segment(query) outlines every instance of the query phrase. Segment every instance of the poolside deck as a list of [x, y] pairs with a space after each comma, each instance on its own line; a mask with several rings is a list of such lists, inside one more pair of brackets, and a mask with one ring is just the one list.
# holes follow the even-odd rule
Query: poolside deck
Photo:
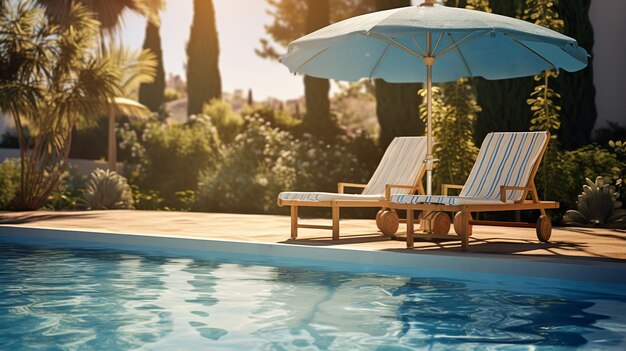
[[[195, 237], [268, 243], [279, 243], [299, 245], [332, 246], [369, 250], [399, 251], [407, 252], [404, 242], [386, 238], [376, 231], [374, 220], [342, 220], [341, 225], [342, 237], [337, 242], [330, 239], [330, 231], [301, 229], [298, 240], [289, 240], [290, 219], [286, 216], [142, 211], [113, 211], [59, 212], [37, 211], [33, 212], [0, 212], [0, 227], [8, 228], [12, 226], [79, 230], [98, 232], [151, 235], [174, 237]], [[535, 257], [545, 259], [578, 259], [596, 261], [614, 261], [626, 263], [626, 231], [620, 230], [576, 228], [554, 228], [551, 243], [541, 243], [537, 241], [534, 230], [525, 228], [509, 228], [476, 226], [470, 244], [470, 254], [507, 255], [511, 257]], [[460, 242], [454, 241], [435, 243], [418, 239], [412, 252], [424, 254], [465, 254], [460, 252]], [[305, 221], [315, 224], [328, 224], [328, 219], [310, 219]]]

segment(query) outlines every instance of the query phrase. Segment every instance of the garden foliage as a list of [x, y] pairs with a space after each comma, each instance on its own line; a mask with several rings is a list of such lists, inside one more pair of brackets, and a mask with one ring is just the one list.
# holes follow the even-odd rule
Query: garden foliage
[[[143, 132], [140, 143], [137, 138], [126, 146], [136, 149], [136, 153], [140, 155], [137, 175], [132, 183], [139, 185], [142, 189], [155, 191], [165, 199], [165, 203], [170, 205], [175, 201], [177, 191], [196, 190], [198, 177], [201, 171], [215, 166], [220, 157], [220, 143], [217, 131], [208, 118], [202, 117], [194, 117], [189, 124], [164, 124], [157, 122], [149, 123]], [[130, 138], [136, 138], [131, 131]]]
[[88, 210], [130, 209], [133, 205], [133, 200], [130, 187], [127, 182], [126, 178], [113, 171], [97, 169], [88, 177], [87, 185], [79, 201], [79, 207]]
[[0, 164], [0, 210], [5, 210], [9, 209], [19, 187], [20, 177], [20, 165], [19, 160], [8, 159], [1, 163]]
[[298, 140], [289, 132], [280, 130], [258, 116], [246, 117], [244, 131], [236, 137], [233, 143], [225, 147], [222, 159], [215, 168], [208, 168], [200, 177], [198, 189], [198, 208], [207, 211], [241, 212], [248, 213], [277, 213], [276, 199], [279, 192], [289, 190], [312, 191], [337, 191], [337, 181], [365, 182], [373, 172], [374, 166], [370, 160], [378, 156], [377, 148], [372, 139], [362, 133], [344, 134], [333, 144], [328, 144], [307, 134]]

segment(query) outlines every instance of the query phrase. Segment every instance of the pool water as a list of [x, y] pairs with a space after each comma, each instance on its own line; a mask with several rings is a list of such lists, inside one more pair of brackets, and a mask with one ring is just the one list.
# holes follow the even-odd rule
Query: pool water
[[626, 296], [617, 292], [584, 291], [579, 285], [550, 285], [527, 278], [505, 280], [483, 279], [485, 275], [469, 274], [456, 278], [425, 276], [405, 277], [271, 266], [264, 263], [174, 257], [129, 251], [51, 247], [0, 240], [0, 349], [5, 350], [292, 350], [408, 350], [416, 349], [453, 350], [495, 349], [500, 350], [626, 350]]

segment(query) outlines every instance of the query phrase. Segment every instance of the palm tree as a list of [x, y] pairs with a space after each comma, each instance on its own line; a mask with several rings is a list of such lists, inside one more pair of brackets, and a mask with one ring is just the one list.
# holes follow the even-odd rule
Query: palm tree
[[[0, 13], [0, 32], [4, 34], [0, 44], [0, 109], [13, 117], [18, 135], [21, 159], [21, 184], [13, 203], [16, 209], [31, 210], [40, 208], [45, 204], [50, 194], [58, 185], [67, 160], [71, 143], [71, 130], [79, 121], [99, 116], [107, 106], [109, 100], [121, 93], [122, 71], [112, 61], [94, 53], [100, 28], [98, 22], [85, 7], [77, 3], [72, 3], [63, 25], [52, 25], [42, 14], [42, 10], [30, 0], [18, 4], [8, 3], [9, 9]], [[26, 140], [24, 129], [27, 124], [31, 132], [31, 140]]]
[[100, 22], [102, 30], [106, 32], [113, 33], [119, 26], [122, 13], [126, 10], [130, 10], [141, 15], [146, 17], [152, 23], [158, 25], [160, 21], [159, 18], [159, 11], [164, 7], [164, 0], [35, 0], [45, 8], [46, 15], [57, 23], [64, 23], [68, 18], [69, 10], [74, 2], [80, 2], [90, 11], [95, 14], [95, 18]]

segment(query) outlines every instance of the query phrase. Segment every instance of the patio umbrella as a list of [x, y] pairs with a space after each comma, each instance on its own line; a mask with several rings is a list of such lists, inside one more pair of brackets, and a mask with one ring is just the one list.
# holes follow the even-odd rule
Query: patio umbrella
[[108, 168], [112, 171], [116, 171], [117, 155], [117, 146], [115, 130], [116, 120], [116, 115], [123, 115], [131, 117], [147, 118], [152, 112], [144, 105], [136, 101], [126, 98], [120, 97], [116, 97], [109, 101], [109, 117], [108, 140]]
[[427, 195], [432, 193], [433, 142], [432, 137], [432, 82], [453, 82], [462, 77], [483, 77], [487, 79], [502, 79], [535, 75], [545, 70], [556, 70], [560, 68], [573, 72], [586, 67], [588, 55], [584, 49], [579, 47], [576, 40], [546, 28], [525, 21], [484, 12], [451, 7], [434, 4], [434, 0], [427, 0], [421, 5], [376, 12], [351, 18], [331, 25], [300, 38], [289, 44], [287, 53], [281, 57], [281, 62], [294, 72], [316, 77], [352, 81], [364, 78], [380, 78], [392, 83], [426, 82], [427, 91], [427, 126], [428, 136], [427, 169]]

